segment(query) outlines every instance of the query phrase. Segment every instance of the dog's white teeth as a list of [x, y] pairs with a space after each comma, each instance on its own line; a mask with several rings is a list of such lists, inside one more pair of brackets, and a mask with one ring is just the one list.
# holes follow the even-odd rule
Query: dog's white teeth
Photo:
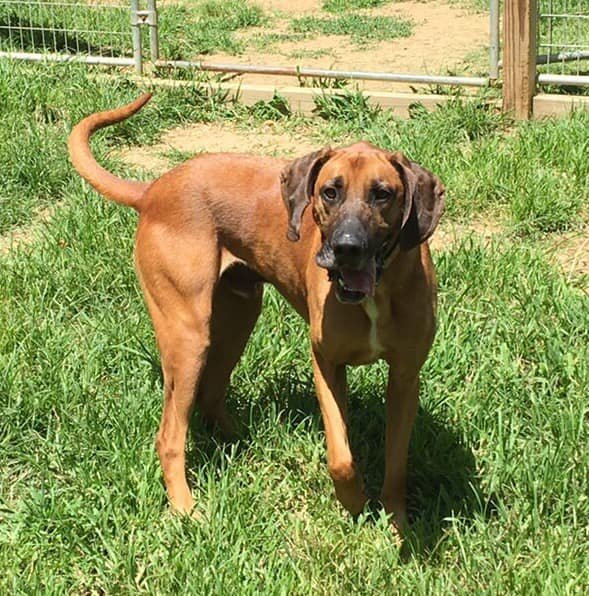
[[358, 291], [351, 288], [345, 284], [344, 280], [340, 277], [338, 277], [337, 280], [337, 285], [342, 289], [347, 292], [351, 292], [358, 293]]

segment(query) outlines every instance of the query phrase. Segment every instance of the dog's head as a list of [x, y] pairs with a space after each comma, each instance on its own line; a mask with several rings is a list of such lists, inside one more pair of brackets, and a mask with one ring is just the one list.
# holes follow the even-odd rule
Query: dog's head
[[444, 187], [438, 178], [427, 170], [405, 158], [402, 154], [383, 151], [367, 143], [358, 143], [345, 148], [336, 150], [326, 148], [295, 160], [284, 169], [281, 176], [282, 196], [288, 211], [288, 238], [293, 241], [299, 240], [302, 216], [307, 206], [311, 203], [314, 219], [321, 232], [322, 246], [316, 258], [318, 265], [328, 270], [331, 278], [336, 282], [336, 294], [340, 301], [354, 303], [374, 294], [376, 283], [394, 248], [398, 245], [401, 250], [411, 250], [430, 237], [438, 223], [444, 204]]

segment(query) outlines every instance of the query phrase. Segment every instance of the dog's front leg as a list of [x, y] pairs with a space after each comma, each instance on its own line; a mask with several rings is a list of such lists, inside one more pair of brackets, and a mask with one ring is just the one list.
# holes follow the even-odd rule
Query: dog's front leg
[[387, 394], [386, 432], [385, 449], [385, 474], [381, 496], [381, 500], [387, 513], [393, 515], [393, 523], [400, 532], [406, 524], [406, 494], [407, 472], [408, 446], [418, 407], [419, 397], [419, 374], [404, 375], [390, 366]]
[[346, 374], [345, 365], [335, 365], [324, 358], [317, 350], [313, 350], [313, 368], [316, 391], [323, 419], [326, 437], [328, 469], [334, 483], [337, 498], [352, 515], [358, 515], [363, 509], [367, 500], [364, 493], [362, 480], [355, 466], [348, 439], [346, 420], [346, 403], [347, 399]]

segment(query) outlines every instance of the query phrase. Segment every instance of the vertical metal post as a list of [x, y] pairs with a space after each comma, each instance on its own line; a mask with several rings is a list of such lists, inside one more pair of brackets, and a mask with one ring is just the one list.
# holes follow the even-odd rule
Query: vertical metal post
[[140, 28], [141, 22], [139, 15], [139, 11], [138, 0], [131, 0], [131, 19], [134, 63], [136, 72], [141, 75], [143, 71], [142, 58], [141, 36], [141, 32]]
[[150, 57], [153, 64], [159, 59], [159, 39], [158, 18], [156, 0], [147, 0], [147, 7], [149, 15], [147, 22], [149, 26], [150, 36]]
[[498, 79], [499, 73], [499, 62], [500, 40], [500, 15], [499, 0], [490, 0], [489, 12], [490, 14], [489, 47], [489, 76], [492, 81]]

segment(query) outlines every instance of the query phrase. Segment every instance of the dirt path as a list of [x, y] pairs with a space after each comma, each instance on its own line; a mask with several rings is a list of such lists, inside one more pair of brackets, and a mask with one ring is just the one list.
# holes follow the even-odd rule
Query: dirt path
[[9, 252], [13, 247], [20, 246], [25, 246], [31, 243], [35, 238], [41, 234], [44, 227], [59, 207], [59, 202], [49, 207], [46, 207], [37, 211], [33, 217], [32, 221], [26, 225], [18, 227], [0, 236], [0, 256]]
[[[287, 34], [290, 30], [290, 20], [295, 16], [313, 15], [328, 18], [330, 14], [320, 11], [321, 2], [317, 0], [305, 0], [295, 3], [287, 3], [276, 0], [262, 0], [259, 4], [274, 16], [271, 29], [264, 27], [245, 30], [240, 34], [248, 43], [248, 49], [243, 56], [232, 56], [222, 53], [202, 57], [205, 61], [215, 62], [315, 67], [345, 70], [358, 70], [426, 74], [446, 74], [450, 72], [466, 72], [473, 75], [473, 68], [468, 66], [473, 59], [478, 63], [485, 64], [484, 49], [488, 44], [488, 14], [478, 13], [438, 0], [423, 2], [416, 1], [396, 2], [365, 12], [372, 15], [393, 16], [411, 20], [414, 24], [414, 33], [411, 37], [376, 43], [361, 49], [345, 36], [319, 36], [301, 41], [268, 42], [266, 46], [261, 41], [266, 33]], [[238, 80], [254, 84], [277, 85], [289, 84], [293, 79], [288, 77], [242, 75]], [[406, 85], [377, 82], [361, 82], [360, 87], [368, 89], [391, 90], [408, 90]]]
[[158, 174], [162, 173], [176, 162], [174, 154], [184, 159], [202, 152], [244, 152], [262, 155], [292, 157], [316, 150], [316, 145], [305, 139], [302, 134], [294, 135], [283, 131], [275, 122], [269, 122], [255, 129], [244, 129], [230, 123], [217, 124], [199, 123], [169, 130], [162, 137], [159, 143], [149, 146], [128, 148], [120, 152], [120, 156], [129, 164]]

